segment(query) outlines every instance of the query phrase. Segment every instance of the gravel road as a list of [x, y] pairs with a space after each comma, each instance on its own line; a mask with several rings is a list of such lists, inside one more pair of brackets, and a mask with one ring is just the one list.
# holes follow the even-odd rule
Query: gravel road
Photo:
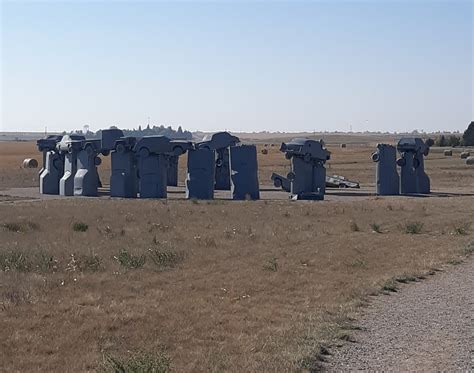
[[419, 283], [403, 285], [402, 291], [386, 296], [381, 296], [374, 299], [369, 307], [365, 309], [357, 324], [361, 329], [354, 334], [356, 342], [346, 344], [337, 350], [325, 366], [328, 371], [348, 371], [358, 370], [381, 371], [419, 371], [423, 372], [446, 371], [474, 371], [474, 257], [465, 263], [447, 270]]

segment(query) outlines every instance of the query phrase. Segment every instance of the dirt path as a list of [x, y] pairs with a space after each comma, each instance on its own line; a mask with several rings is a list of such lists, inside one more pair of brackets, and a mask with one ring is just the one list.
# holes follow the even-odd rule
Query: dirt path
[[375, 299], [357, 323], [361, 330], [355, 333], [356, 343], [347, 344], [335, 352], [326, 366], [328, 371], [367, 370], [376, 371], [474, 371], [474, 261], [472, 257], [468, 262], [416, 284], [404, 285], [402, 291]]

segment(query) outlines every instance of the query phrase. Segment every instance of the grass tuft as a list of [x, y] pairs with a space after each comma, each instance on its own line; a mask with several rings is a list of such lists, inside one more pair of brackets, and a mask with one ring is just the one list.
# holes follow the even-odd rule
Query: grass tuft
[[322, 362], [326, 360], [324, 359], [323, 355], [317, 354], [317, 353], [313, 356], [307, 356], [302, 358], [298, 363], [299, 368], [304, 370], [302, 371], [313, 372], [317, 372], [322, 371], [323, 366]]
[[264, 265], [263, 268], [266, 270], [274, 272], [278, 271], [278, 263], [276, 258], [275, 257], [271, 257]]
[[375, 223], [372, 223], [370, 226], [373, 232], [378, 233], [382, 233], [382, 231], [380, 225]]
[[463, 249], [463, 253], [465, 256], [469, 256], [473, 254], [474, 252], [474, 241], [472, 242], [471, 242]]
[[128, 357], [113, 357], [109, 355], [104, 355], [104, 360], [101, 367], [103, 371], [117, 373], [166, 373], [170, 371], [171, 365], [171, 360], [163, 351], [156, 354], [142, 353], [138, 353]]
[[58, 269], [58, 260], [57, 260], [51, 255], [43, 251], [40, 251], [35, 257], [35, 268], [40, 272], [47, 273], [56, 272]]
[[471, 223], [465, 223], [457, 227], [456, 225], [454, 228], [454, 232], [452, 232], [456, 235], [468, 235], [471, 225]]
[[367, 268], [367, 262], [364, 260], [360, 258], [356, 258], [355, 260], [351, 262], [350, 266], [356, 268]]
[[75, 222], [72, 227], [73, 231], [78, 232], [86, 232], [88, 230], [89, 226], [86, 224], [82, 222]]
[[104, 270], [103, 261], [101, 257], [94, 253], [89, 253], [91, 254], [80, 256], [77, 261], [77, 265], [78, 269], [82, 272], [98, 272]]
[[4, 230], [17, 233], [24, 233], [26, 232], [39, 230], [39, 225], [35, 223], [26, 221], [27, 222], [11, 222], [3, 223], [1, 226]]
[[0, 270], [5, 271], [31, 272], [33, 271], [43, 273], [50, 273], [58, 271], [58, 261], [51, 255], [43, 251], [33, 254], [28, 255], [22, 251], [10, 251], [0, 253]]
[[144, 255], [134, 255], [130, 253], [125, 249], [124, 249], [120, 251], [120, 253], [115, 257], [114, 257], [119, 263], [122, 266], [128, 269], [135, 269], [142, 268], [144, 265], [146, 260], [146, 256]]
[[153, 249], [149, 249], [149, 255], [154, 264], [161, 269], [169, 268], [173, 268], [184, 260], [185, 256], [184, 252], [179, 252], [168, 250], [160, 250], [156, 248], [151, 248]]
[[398, 289], [397, 288], [395, 281], [391, 279], [392, 280], [388, 280], [383, 284], [382, 289], [385, 292], [397, 292]]
[[[395, 281], [401, 283], [407, 283], [417, 281], [417, 277], [410, 275], [403, 275], [395, 278]], [[419, 276], [418, 278], [420, 278]]]
[[340, 340], [348, 342], [356, 342], [354, 338], [351, 334], [350, 332], [344, 330], [340, 330], [337, 334], [337, 338]]
[[32, 268], [32, 264], [28, 257], [23, 252], [17, 252], [11, 251], [4, 253], [0, 253], [0, 269], [3, 271], [11, 271], [13, 270], [21, 272], [29, 272]]
[[405, 226], [405, 233], [410, 234], [418, 234], [422, 231], [424, 224], [420, 222], [414, 222], [412, 223], [407, 223]]

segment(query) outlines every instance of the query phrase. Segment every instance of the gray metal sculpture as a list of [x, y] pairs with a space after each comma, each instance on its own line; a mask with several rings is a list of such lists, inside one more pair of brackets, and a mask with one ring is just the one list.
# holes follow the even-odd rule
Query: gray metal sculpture
[[63, 196], [70, 196], [74, 195], [74, 180], [77, 169], [77, 159], [78, 153], [82, 150], [83, 140], [85, 140], [84, 136], [78, 135], [67, 135], [62, 137], [61, 141], [57, 145], [57, 149], [59, 153], [64, 155], [64, 173], [59, 183], [59, 194]]
[[97, 166], [101, 164], [101, 159], [97, 156], [101, 151], [101, 140], [84, 140], [81, 149], [77, 155], [77, 169], [74, 178], [74, 195], [79, 196], [98, 196], [99, 178], [97, 168]]
[[172, 155], [168, 157], [167, 181], [167, 186], [177, 186], [178, 184], [178, 166], [179, 156]]
[[196, 148], [188, 151], [186, 187], [186, 198], [191, 199], [201, 199], [206, 200], [214, 198], [215, 159], [215, 152], [207, 148]]
[[399, 195], [399, 177], [396, 166], [396, 149], [394, 146], [387, 144], [377, 144], [377, 149], [371, 156], [373, 162], [377, 162], [376, 169], [376, 195]]
[[288, 178], [276, 173], [272, 173], [271, 178], [273, 182], [275, 187], [280, 188], [286, 192], [290, 192], [291, 190], [291, 183], [289, 179]]
[[[354, 188], [359, 189], [360, 185], [358, 182], [349, 180], [343, 176], [337, 175], [326, 176], [326, 182], [325, 184], [326, 188]], [[288, 178], [276, 173], [272, 173], [271, 178], [273, 182], [275, 187], [280, 188], [287, 192], [291, 192], [291, 183]]]
[[111, 166], [110, 189], [110, 195], [113, 197], [132, 198], [136, 198], [138, 193], [137, 161], [133, 149], [136, 143], [136, 137], [124, 137], [117, 140], [115, 143], [111, 153]]
[[79, 196], [98, 196], [98, 189], [101, 185], [97, 168], [97, 166], [101, 164], [101, 160], [98, 156], [99, 154], [108, 155], [112, 149], [114, 149], [116, 140], [123, 136], [123, 131], [116, 129], [107, 129], [102, 131], [101, 135], [101, 139], [83, 140], [81, 148], [77, 155], [77, 170], [74, 177], [74, 195]]
[[255, 145], [230, 146], [231, 188], [231, 192], [233, 200], [256, 200], [260, 198], [258, 176], [257, 150]]
[[430, 193], [430, 180], [424, 170], [424, 156], [428, 156], [430, 147], [434, 142], [430, 139], [424, 141], [420, 138], [403, 138], [398, 141], [397, 148], [401, 156], [397, 161], [398, 166], [401, 168], [400, 179], [400, 194], [411, 194], [418, 193], [425, 194]]
[[137, 141], [134, 150], [138, 159], [138, 168], [139, 182], [140, 198], [167, 198], [167, 180], [168, 156], [178, 156], [185, 153], [188, 150], [192, 148], [192, 143], [180, 140], [171, 140], [164, 136], [146, 136]]
[[115, 150], [116, 146], [116, 142], [120, 139], [124, 137], [124, 135], [123, 131], [117, 128], [112, 128], [110, 129], [106, 129], [101, 131], [101, 153], [105, 156], [109, 155], [111, 151]]
[[337, 175], [329, 175], [331, 176], [326, 176], [326, 188], [345, 188], [358, 189], [361, 187], [360, 186], [359, 182], [349, 180], [343, 176]]
[[171, 140], [164, 136], [149, 136], [138, 139], [134, 137], [124, 137], [122, 131], [118, 129], [102, 130], [101, 140], [89, 139], [79, 135], [56, 136], [38, 140], [38, 149], [43, 152], [43, 168], [40, 173], [40, 193], [59, 194], [65, 196], [97, 196], [100, 183], [97, 167], [101, 162], [99, 155], [111, 155], [110, 195], [116, 197], [135, 197], [139, 194], [141, 198], [167, 198], [167, 185], [177, 185], [177, 168], [179, 156], [190, 150], [188, 165], [188, 173], [186, 181], [186, 198], [213, 199], [215, 188], [231, 189], [233, 199], [259, 199], [257, 154], [255, 145], [234, 146], [240, 142], [238, 138], [226, 132], [220, 132], [205, 138], [203, 142], [194, 145], [190, 142], [181, 140]]
[[430, 177], [426, 174], [424, 164], [424, 157], [428, 156], [430, 148], [434, 143], [434, 141], [430, 139], [426, 140], [424, 143], [422, 139], [419, 139], [420, 145], [419, 149], [414, 158], [415, 168], [415, 172], [417, 183], [417, 187], [418, 193], [424, 194], [428, 194], [431, 192], [430, 187]]
[[37, 143], [38, 150], [43, 153], [42, 156], [43, 162], [41, 170], [39, 172], [39, 188], [41, 194], [46, 194], [59, 195], [59, 182], [64, 172], [64, 157], [56, 149], [57, 143], [62, 140], [62, 136], [48, 136], [47, 138], [38, 140]]
[[288, 175], [291, 185], [291, 194], [293, 199], [313, 199], [320, 200], [324, 199], [326, 179], [326, 170], [324, 166], [325, 162], [330, 159], [330, 152], [326, 150], [322, 141], [317, 141], [304, 138], [296, 138], [287, 143], [282, 143], [280, 150], [285, 153], [286, 158], [291, 160], [291, 171]]
[[240, 142], [239, 138], [227, 132], [219, 132], [205, 136], [201, 142], [196, 145], [200, 148], [206, 148], [215, 151], [215, 190], [230, 190], [231, 186], [230, 177], [229, 154], [229, 147], [234, 146]]

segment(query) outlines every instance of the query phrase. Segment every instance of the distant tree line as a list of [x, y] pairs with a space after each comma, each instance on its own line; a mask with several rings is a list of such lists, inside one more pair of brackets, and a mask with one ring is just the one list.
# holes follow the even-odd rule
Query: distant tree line
[[[153, 127], [148, 126], [142, 129], [142, 127], [138, 125], [138, 129], [122, 129], [124, 136], [131, 136], [135, 137], [152, 136], [160, 135], [165, 136], [172, 139], [177, 139], [192, 140], [192, 132], [185, 130], [184, 131], [180, 125], [176, 131], [170, 126], [166, 127], [162, 125], [160, 126], [151, 126]], [[74, 134], [83, 135], [87, 138], [93, 139], [97, 138], [101, 138], [102, 129], [97, 131], [98, 132], [93, 132], [88, 130], [85, 132], [82, 130], [76, 130], [69, 133]], [[111, 129], [117, 129], [118, 127], [114, 126], [110, 126]], [[68, 134], [65, 130], [62, 135]]]
[[474, 146], [474, 121], [471, 121], [468, 127], [464, 132], [462, 136], [454, 134], [446, 135], [442, 134], [437, 137], [434, 141], [434, 146], [445, 147], [470, 146]]

